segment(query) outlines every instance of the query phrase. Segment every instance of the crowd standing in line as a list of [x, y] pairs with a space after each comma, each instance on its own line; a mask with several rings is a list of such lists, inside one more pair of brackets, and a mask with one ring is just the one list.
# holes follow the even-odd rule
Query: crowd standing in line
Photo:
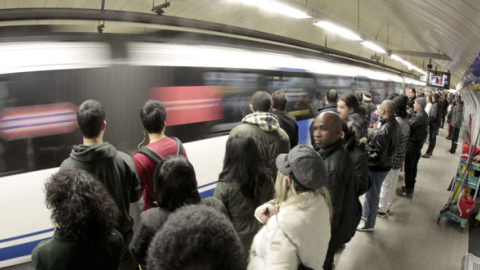
[[[407, 90], [407, 96], [395, 96], [382, 102], [378, 111], [379, 120], [368, 130], [373, 110], [370, 93], [362, 94], [363, 103], [353, 94], [344, 94], [339, 98], [334, 89], [327, 92], [325, 109], [314, 118], [312, 147], [298, 144], [298, 125], [284, 112], [287, 98], [284, 92], [278, 91], [272, 95], [262, 91], [254, 93], [250, 106], [252, 113], [244, 117], [241, 124], [232, 130], [227, 142], [223, 168], [213, 197], [201, 199], [193, 166], [187, 159], [185, 150], [178, 139], [165, 136], [166, 110], [162, 102], [148, 100], [141, 110], [140, 117], [150, 143], [131, 158], [102, 140], [106, 129], [105, 110], [98, 101], [88, 100], [82, 103], [77, 114], [77, 121], [83, 136], [83, 144], [75, 145], [68, 159], [63, 162], [58, 173], [52, 176], [46, 186], [47, 206], [52, 209], [52, 219], [57, 226], [53, 238], [38, 245], [31, 254], [35, 269], [139, 269], [188, 269], [194, 266], [208, 269], [333, 269], [334, 255], [351, 240], [356, 231], [373, 232], [377, 215], [386, 216], [389, 212], [401, 165], [405, 160], [405, 185], [396, 195], [413, 197], [418, 164], [430, 122], [430, 136], [437, 135], [444, 112], [439, 95], [435, 93], [429, 121], [425, 98], [416, 96], [415, 89]], [[450, 151], [454, 153], [463, 114], [463, 104], [457, 95], [456, 106], [451, 110], [452, 144]], [[130, 204], [141, 205], [142, 192], [144, 204], [134, 231], [133, 223], [136, 212], [129, 212]], [[358, 199], [366, 193], [363, 207]], [[431, 138], [432, 152], [435, 145], [435, 139]]]

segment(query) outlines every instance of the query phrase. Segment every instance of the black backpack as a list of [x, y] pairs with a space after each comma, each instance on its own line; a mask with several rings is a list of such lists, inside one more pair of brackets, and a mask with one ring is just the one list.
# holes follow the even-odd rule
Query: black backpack
[[[141, 146], [137, 152], [142, 154], [146, 156], [156, 164], [158, 165], [159, 162], [164, 159], [161, 155], [151, 148], [147, 146]], [[183, 155], [183, 147], [182, 143], [179, 139], [175, 137], [170, 137], [173, 138], [177, 143], [177, 150], [176, 154], [179, 155]], [[147, 195], [154, 205], [157, 205], [156, 200], [157, 199], [152, 198], [148, 192], [146, 192]]]
[[[141, 146], [137, 152], [138, 153], [140, 153], [146, 156], [151, 159], [154, 163], [158, 164], [162, 159], [163, 161], [163, 157], [154, 150], [151, 148], [147, 146]], [[177, 155], [183, 155], [183, 147], [182, 143], [179, 139], [175, 137], [170, 137], [173, 138], [177, 143]]]

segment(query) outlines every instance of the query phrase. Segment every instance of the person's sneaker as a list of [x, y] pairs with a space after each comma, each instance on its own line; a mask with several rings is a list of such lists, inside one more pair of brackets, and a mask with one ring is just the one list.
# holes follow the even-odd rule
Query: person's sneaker
[[364, 232], [373, 232], [374, 230], [373, 226], [372, 228], [370, 228], [366, 227], [365, 224], [361, 224], [357, 227], [357, 231]]
[[406, 191], [406, 187], [405, 186], [401, 186], [401, 191]]
[[452, 138], [447, 136], [446, 139], [448, 140], [452, 140]]
[[396, 194], [399, 196], [409, 198], [413, 198], [413, 191], [409, 192], [405, 190], [406, 191], [402, 191]]
[[377, 216], [381, 218], [385, 218], [388, 217], [388, 211], [386, 211], [378, 210], [377, 212]]
[[366, 217], [365, 216], [361, 216], [361, 220], [366, 221]]
[[427, 153], [423, 155], [422, 154], [422, 158], [430, 158], [431, 156], [431, 154]]

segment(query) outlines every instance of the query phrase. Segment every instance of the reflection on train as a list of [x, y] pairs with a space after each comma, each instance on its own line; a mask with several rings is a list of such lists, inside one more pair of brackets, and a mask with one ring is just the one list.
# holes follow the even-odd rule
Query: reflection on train
[[214, 45], [190, 45], [158, 43], [125, 42], [124, 46], [113, 46], [104, 42], [45, 42], [0, 43], [0, 95], [0, 192], [2, 215], [0, 238], [0, 267], [28, 261], [31, 249], [41, 240], [52, 236], [53, 226], [49, 220], [50, 212], [44, 207], [43, 181], [68, 156], [73, 144], [81, 143], [82, 137], [76, 125], [76, 111], [79, 104], [88, 99], [96, 99], [106, 107], [107, 128], [104, 139], [122, 151], [133, 154], [145, 137], [139, 117], [139, 112], [145, 101], [152, 98], [165, 102], [167, 110], [167, 135], [180, 138], [184, 143], [190, 160], [195, 167], [200, 190], [204, 196], [212, 193], [222, 164], [227, 133], [249, 113], [250, 98], [255, 91], [262, 90], [272, 93], [280, 89], [286, 92], [289, 100], [287, 110], [299, 120], [299, 143], [309, 143], [308, 128], [317, 109], [322, 108], [326, 91], [333, 88], [340, 94], [370, 92], [377, 103], [382, 100], [391, 92], [400, 92], [418, 82], [392, 73], [310, 57], [284, 52]]

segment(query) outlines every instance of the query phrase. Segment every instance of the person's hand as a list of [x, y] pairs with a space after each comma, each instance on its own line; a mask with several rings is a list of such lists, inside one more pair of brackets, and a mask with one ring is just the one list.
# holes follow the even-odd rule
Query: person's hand
[[258, 218], [264, 225], [272, 215], [273, 217], [277, 212], [278, 214], [278, 207], [274, 205], [268, 204], [267, 204], [265, 208], [259, 213]]
[[473, 159], [475, 162], [480, 162], [480, 155], [476, 155], [478, 156], [474, 156]]

